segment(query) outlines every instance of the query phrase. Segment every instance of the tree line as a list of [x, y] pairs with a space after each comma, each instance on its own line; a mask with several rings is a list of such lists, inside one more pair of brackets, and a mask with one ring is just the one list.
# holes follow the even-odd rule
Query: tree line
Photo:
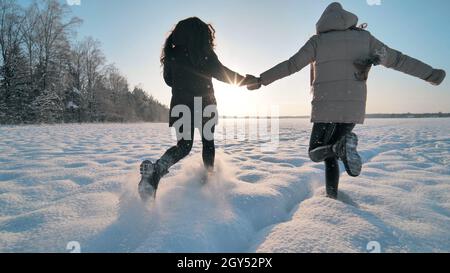
[[72, 17], [69, 7], [56, 0], [36, 0], [24, 8], [14, 0], [0, 0], [0, 124], [58, 123], [63, 122], [110, 122], [165, 121], [168, 117], [168, 109], [139, 87], [130, 90], [126, 77], [122, 75], [116, 66], [108, 63], [101, 49], [100, 42], [91, 37], [76, 41], [76, 31], [82, 22], [78, 17]]

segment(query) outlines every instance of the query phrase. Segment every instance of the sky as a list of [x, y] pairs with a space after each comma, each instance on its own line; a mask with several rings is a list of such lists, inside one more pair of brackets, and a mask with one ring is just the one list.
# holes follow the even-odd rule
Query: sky
[[[226, 66], [242, 74], [257, 75], [294, 55], [315, 32], [315, 24], [325, 8], [333, 1], [316, 0], [112, 0], [59, 0], [70, 3], [73, 14], [81, 18], [83, 23], [78, 32], [78, 39], [91, 35], [100, 41], [108, 61], [116, 65], [128, 79], [131, 86], [139, 85], [164, 104], [170, 104], [171, 90], [164, 83], [159, 62], [161, 48], [168, 33], [178, 21], [191, 16], [198, 16], [203, 20], [213, 24], [217, 31], [216, 50], [219, 57]], [[389, 46], [421, 60], [435, 67], [450, 71], [450, 19], [448, 15], [450, 0], [342, 0], [343, 7], [359, 15], [360, 23], [367, 22], [371, 33]], [[423, 81], [383, 67], [375, 67], [368, 82], [369, 91], [367, 107], [367, 113], [450, 112], [450, 80], [446, 80], [441, 86], [435, 87]], [[255, 92], [214, 81], [219, 110], [222, 115], [246, 115], [259, 109], [261, 113], [273, 106], [277, 106], [281, 115], [310, 115], [312, 95], [309, 86], [309, 67], [298, 73]], [[32, 0], [19, 0], [25, 4]]]

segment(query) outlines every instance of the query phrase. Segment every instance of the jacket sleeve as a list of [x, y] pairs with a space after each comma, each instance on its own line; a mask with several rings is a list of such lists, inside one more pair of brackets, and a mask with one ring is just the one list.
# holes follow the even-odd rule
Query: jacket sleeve
[[432, 74], [433, 69], [431, 66], [424, 63], [416, 59], [406, 55], [396, 50], [390, 48], [377, 39], [371, 35], [370, 40], [370, 50], [372, 55], [378, 57], [380, 64], [384, 66], [407, 74], [425, 80]]
[[230, 84], [235, 84], [242, 85], [245, 79], [246, 78], [236, 72], [233, 71], [222, 64], [215, 53], [213, 53], [211, 57], [210, 64], [210, 68], [211, 76], [216, 79], [223, 82]]
[[288, 60], [283, 62], [279, 64], [267, 71], [261, 74], [262, 84], [266, 86], [278, 80], [291, 75], [299, 71], [309, 64], [315, 61], [316, 55], [316, 51], [317, 45], [316, 36], [313, 36], [297, 53]]
[[163, 73], [163, 77], [166, 84], [171, 87], [173, 86], [173, 82], [172, 75], [171, 67], [169, 63], [165, 63], [164, 66]]

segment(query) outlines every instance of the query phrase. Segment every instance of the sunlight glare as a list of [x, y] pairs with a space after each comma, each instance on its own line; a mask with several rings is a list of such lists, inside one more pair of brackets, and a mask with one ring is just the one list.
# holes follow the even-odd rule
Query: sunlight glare
[[266, 109], [261, 107], [269, 105], [268, 103], [262, 103], [261, 101], [263, 98], [260, 93], [256, 92], [249, 92], [245, 86], [240, 87], [238, 83], [232, 85], [224, 83], [218, 81], [214, 81], [214, 87], [220, 116], [227, 116], [231, 117], [236, 116], [242, 117], [249, 116], [256, 116], [260, 114], [266, 115]]

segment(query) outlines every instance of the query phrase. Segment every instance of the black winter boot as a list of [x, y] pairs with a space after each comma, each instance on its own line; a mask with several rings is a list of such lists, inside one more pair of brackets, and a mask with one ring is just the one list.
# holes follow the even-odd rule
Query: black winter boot
[[343, 162], [345, 166], [346, 170], [349, 175], [353, 177], [357, 177], [361, 174], [362, 166], [362, 161], [360, 156], [357, 151], [358, 142], [358, 138], [356, 134], [352, 133], [348, 133], [340, 140], [333, 146], [333, 150], [336, 154]]
[[142, 200], [145, 201], [149, 200], [151, 198], [156, 198], [156, 194], [161, 178], [169, 172], [167, 170], [163, 170], [158, 162], [154, 163], [146, 159], [140, 166], [141, 180], [138, 187], [139, 194]]

